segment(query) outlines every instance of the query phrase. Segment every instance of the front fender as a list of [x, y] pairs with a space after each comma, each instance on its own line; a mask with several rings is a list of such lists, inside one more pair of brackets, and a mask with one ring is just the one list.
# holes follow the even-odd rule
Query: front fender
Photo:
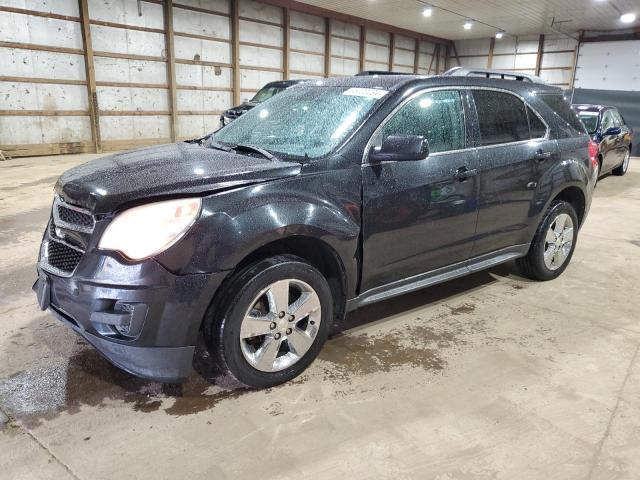
[[359, 168], [350, 168], [316, 173], [245, 187], [204, 198], [202, 214], [185, 238], [158, 257], [158, 261], [170, 270], [179, 274], [220, 272], [233, 269], [246, 257], [264, 245], [293, 236], [308, 237], [322, 241], [332, 248], [341, 260], [349, 283], [354, 284], [357, 279], [357, 255], [361, 213]]

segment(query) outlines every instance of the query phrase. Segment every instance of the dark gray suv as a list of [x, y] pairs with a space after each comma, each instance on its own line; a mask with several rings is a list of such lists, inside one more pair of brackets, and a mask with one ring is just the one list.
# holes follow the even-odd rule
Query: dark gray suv
[[597, 158], [590, 158], [588, 134], [557, 88], [529, 82], [458, 77], [369, 76], [331, 79], [294, 86], [253, 109], [213, 135], [188, 142], [152, 147], [102, 158], [66, 171], [56, 184], [52, 215], [42, 242], [35, 288], [40, 304], [83, 336], [113, 363], [136, 375], [167, 382], [182, 381], [190, 374], [195, 344], [200, 333], [222, 369], [250, 387], [268, 387], [296, 377], [315, 359], [330, 331], [350, 310], [515, 259], [526, 276], [547, 281], [561, 274], [572, 258], [579, 229], [589, 211]]

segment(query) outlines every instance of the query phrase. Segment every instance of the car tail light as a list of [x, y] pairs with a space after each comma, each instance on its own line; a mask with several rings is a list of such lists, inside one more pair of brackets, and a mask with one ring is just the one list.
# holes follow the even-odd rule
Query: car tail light
[[598, 168], [598, 146], [596, 142], [591, 139], [590, 138], [588, 145], [588, 147], [589, 157], [591, 161], [592, 167], [594, 169]]

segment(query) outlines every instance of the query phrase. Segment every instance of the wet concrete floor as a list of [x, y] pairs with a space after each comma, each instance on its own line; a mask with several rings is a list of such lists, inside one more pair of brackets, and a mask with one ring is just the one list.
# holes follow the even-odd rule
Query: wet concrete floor
[[54, 182], [61, 172], [96, 155], [73, 155], [0, 161], [0, 475], [2, 479], [246, 478], [258, 474], [261, 479], [317, 478], [524, 479], [639, 479], [640, 473], [640, 159], [633, 159], [627, 176], [602, 178], [570, 267], [556, 282], [534, 283], [521, 278], [510, 264], [350, 313], [344, 330], [327, 343], [320, 357], [302, 376], [286, 385], [263, 391], [247, 391], [220, 377], [203, 348], [198, 350], [191, 379], [180, 387], [139, 380], [110, 365], [83, 340], [38, 307], [30, 288], [34, 280], [37, 249], [49, 212]]

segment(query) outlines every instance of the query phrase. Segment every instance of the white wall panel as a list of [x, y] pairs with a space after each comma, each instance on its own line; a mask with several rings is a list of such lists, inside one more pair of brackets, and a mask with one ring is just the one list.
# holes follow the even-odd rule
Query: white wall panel
[[490, 38], [481, 39], [459, 40], [455, 41], [456, 48], [458, 55], [464, 56], [467, 55], [488, 55], [490, 47]]
[[394, 65], [413, 65], [415, 58], [415, 53], [404, 50], [395, 49], [394, 54]]
[[54, 79], [77, 80], [84, 80], [85, 76], [84, 57], [80, 55], [21, 49], [8, 48], [0, 47], [0, 65], [2, 65], [2, 75]]
[[395, 35], [395, 46], [397, 47], [401, 47], [407, 49], [414, 50], [415, 48], [415, 39], [413, 38], [408, 37], [400, 35]]
[[292, 30], [290, 33], [290, 48], [295, 49], [311, 51], [319, 53], [324, 53], [325, 45], [325, 35]]
[[37, 11], [70, 16], [79, 16], [79, 6], [78, 2], [68, 1], [33, 0], [0, 0], [0, 5]]
[[200, 8], [217, 12], [226, 13], [230, 13], [230, 5], [229, 0], [180, 0], [173, 3], [178, 3], [184, 5]]
[[[531, 68], [535, 69], [537, 60], [537, 53], [531, 54], [518, 54], [515, 58], [515, 68], [518, 69], [531, 69]], [[532, 73], [534, 72], [529, 72]]]
[[240, 82], [241, 90], [258, 90], [267, 83], [270, 82], [282, 79], [282, 74], [278, 72], [260, 71], [257, 70], [241, 69], [240, 78]]
[[240, 20], [240, 33], [239, 37], [240, 41], [255, 43], [265, 45], [277, 46], [281, 47], [283, 44], [283, 28], [244, 20]]
[[331, 58], [331, 74], [339, 76], [350, 76], [355, 74], [359, 72], [359, 61], [335, 58]]
[[97, 87], [98, 101], [100, 110], [111, 111], [169, 111], [167, 89], [153, 88], [115, 87], [101, 87]]
[[185, 37], [175, 36], [174, 40], [175, 58], [200, 61], [217, 62], [228, 64], [231, 62], [231, 47], [230, 43], [191, 38]]
[[388, 64], [375, 63], [367, 61], [366, 63], [365, 61], [365, 70], [372, 70], [387, 71], [389, 70], [388, 65]]
[[177, 136], [180, 138], [197, 138], [216, 130], [219, 126], [219, 115], [177, 115]]
[[239, 4], [239, 16], [282, 24], [282, 18], [283, 12], [281, 8], [249, 0], [241, 0]]
[[192, 34], [210, 36], [225, 39], [230, 39], [230, 22], [228, 17], [198, 12], [195, 16], [193, 11], [178, 8], [174, 8], [173, 15], [174, 32], [188, 33]]
[[88, 107], [86, 86], [80, 85], [66, 85], [0, 81], [0, 97], [2, 101], [0, 109], [15, 110], [43, 110], [52, 112], [58, 110], [86, 110]]
[[78, 22], [54, 19], [15, 13], [2, 12], [0, 15], [0, 32], [2, 41], [10, 42], [29, 43], [48, 46], [83, 49], [80, 25]]
[[375, 61], [379, 62], [388, 63], [389, 59], [389, 47], [384, 47], [377, 45], [367, 44], [366, 49], [366, 61]]
[[390, 36], [388, 32], [384, 32], [373, 29], [367, 29], [367, 41], [370, 41], [386, 45], [390, 45]]
[[100, 51], [131, 54], [160, 57], [164, 55], [165, 47], [164, 34], [158, 33], [102, 26], [100, 25], [91, 25], [91, 31], [94, 51]]
[[102, 139], [106, 141], [112, 140], [153, 139], [170, 138], [169, 115], [157, 115], [139, 116], [104, 116], [100, 117], [100, 129]]
[[349, 57], [358, 58], [359, 56], [360, 45], [358, 41], [347, 40], [340, 38], [331, 38], [331, 55], [345, 56]]
[[331, 33], [333, 34], [358, 40], [360, 36], [360, 28], [358, 25], [347, 23], [337, 20], [331, 20]]
[[273, 49], [241, 45], [239, 57], [241, 66], [254, 66], [270, 68], [282, 68], [282, 51]]
[[178, 111], [221, 111], [226, 109], [232, 102], [232, 92], [225, 92], [202, 90], [178, 90], [177, 95]]
[[297, 27], [315, 31], [319, 33], [324, 33], [325, 27], [325, 22], [324, 18], [316, 16], [295, 11], [290, 11], [290, 26]]
[[48, 143], [60, 143], [90, 141], [91, 137], [90, 125], [88, 116], [0, 116], [0, 144], [9, 145], [20, 145]]
[[176, 82], [178, 86], [192, 86], [228, 88], [231, 84], [232, 74], [231, 68], [221, 67], [218, 68], [210, 66], [183, 64], [176, 64]]
[[94, 57], [94, 64], [96, 81], [101, 82], [120, 82], [133, 83], [166, 84], [166, 62], [102, 57]]
[[291, 70], [294, 70], [317, 73], [321, 75], [324, 73], [324, 57], [314, 55], [295, 53], [290, 53], [290, 57], [289, 61]]
[[138, 4], [137, 0], [88, 0], [88, 5], [91, 19], [151, 28], [164, 28], [163, 21], [163, 8], [161, 5], [144, 2], [140, 2], [141, 16], [138, 12]]

